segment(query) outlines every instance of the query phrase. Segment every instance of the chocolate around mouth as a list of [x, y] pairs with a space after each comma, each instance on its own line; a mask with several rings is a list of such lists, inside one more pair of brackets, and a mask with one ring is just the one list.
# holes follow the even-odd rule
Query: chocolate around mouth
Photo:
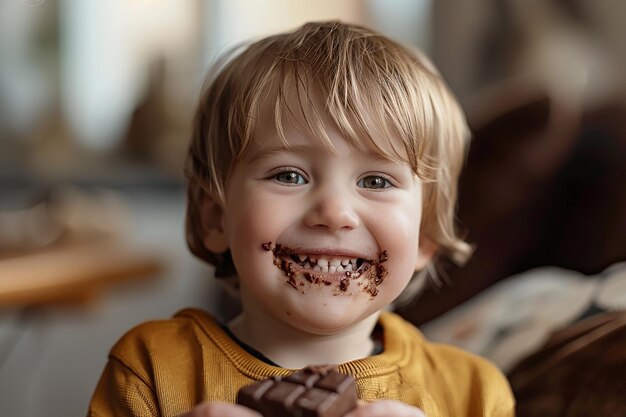
[[[386, 269], [382, 264], [388, 260], [388, 253], [384, 250], [375, 261], [362, 258], [334, 258], [331, 262], [320, 255], [307, 255], [299, 254], [293, 249], [277, 244], [273, 248], [271, 241], [261, 244], [263, 250], [273, 252], [273, 262], [288, 278], [287, 283], [297, 290], [301, 291], [295, 278], [301, 276], [309, 283], [316, 284], [332, 285], [333, 281], [338, 282], [338, 289], [342, 292], [346, 292], [350, 286], [351, 281], [364, 276], [363, 282], [356, 283], [361, 289], [373, 298], [378, 294], [378, 287], [384, 280], [388, 273]], [[301, 281], [299, 285], [301, 287], [306, 284]]]

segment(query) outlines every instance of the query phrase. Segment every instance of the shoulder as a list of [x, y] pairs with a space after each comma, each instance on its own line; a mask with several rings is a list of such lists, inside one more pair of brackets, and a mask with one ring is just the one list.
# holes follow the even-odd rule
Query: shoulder
[[489, 376], [496, 375], [502, 375], [496, 366], [486, 359], [451, 345], [435, 343], [428, 341], [418, 328], [411, 323], [405, 320], [396, 314], [387, 312], [380, 316], [385, 332], [392, 332], [400, 335], [410, 346], [416, 355], [424, 356], [424, 360], [439, 371], [454, 370], [457, 372], [461, 370], [468, 373], [484, 374]]
[[158, 342], [163, 342], [172, 339], [188, 338], [193, 336], [200, 331], [211, 333], [217, 325], [213, 317], [207, 313], [196, 309], [185, 309], [175, 314], [172, 318], [161, 320], [156, 320], [145, 322], [136, 326], [123, 335], [113, 348], [113, 352], [123, 351], [134, 346], [139, 345], [152, 344]]
[[446, 385], [458, 388], [460, 402], [470, 409], [477, 410], [471, 415], [500, 416], [514, 416], [515, 400], [509, 382], [499, 368], [487, 359], [465, 351], [453, 346], [427, 342], [427, 349], [434, 372], [445, 381]]
[[512, 416], [514, 407], [513, 395], [506, 377], [502, 373], [493, 363], [484, 358], [450, 345], [429, 342], [416, 327], [395, 314], [386, 313], [381, 317], [386, 329], [400, 333], [411, 351], [411, 359], [410, 363], [419, 368], [419, 373], [431, 384], [446, 392], [454, 391], [460, 406], [477, 410], [473, 415], [506, 416]]
[[[90, 414], [107, 416], [154, 415], [177, 415], [192, 408], [194, 404], [204, 400], [203, 393], [207, 392], [203, 364], [215, 364], [216, 349], [212, 338], [219, 337], [219, 325], [207, 314], [198, 310], [184, 310], [170, 319], [150, 321], [139, 325], [128, 331], [111, 349], [108, 362], [103, 372], [90, 406]], [[209, 368], [209, 381], [214, 380], [219, 370]]]
[[153, 360], [174, 360], [178, 358], [187, 356], [200, 349], [203, 344], [210, 341], [212, 334], [216, 333], [219, 326], [209, 314], [200, 310], [192, 309], [187, 309], [181, 311], [170, 319], [149, 321], [136, 326], [123, 335], [110, 351], [110, 357], [115, 359], [132, 369], [150, 369]]
[[440, 374], [448, 375], [458, 381], [464, 381], [474, 386], [479, 385], [483, 388], [485, 392], [493, 392], [503, 394], [510, 394], [510, 388], [507, 380], [499, 368], [497, 368], [490, 360], [450, 345], [426, 342], [426, 351], [433, 367]]

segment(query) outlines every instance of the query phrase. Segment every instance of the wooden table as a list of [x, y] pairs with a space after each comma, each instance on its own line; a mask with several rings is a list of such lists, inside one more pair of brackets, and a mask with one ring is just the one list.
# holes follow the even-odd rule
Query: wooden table
[[83, 304], [91, 301], [107, 288], [128, 281], [155, 278], [163, 267], [157, 254], [143, 251], [127, 243], [116, 240], [74, 243], [53, 246], [46, 250], [0, 259], [0, 308], [4, 307], [17, 308], [64, 304]]

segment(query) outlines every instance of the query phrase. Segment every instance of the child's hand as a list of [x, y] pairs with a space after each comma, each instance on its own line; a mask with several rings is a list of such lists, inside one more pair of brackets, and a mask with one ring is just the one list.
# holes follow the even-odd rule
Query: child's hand
[[425, 417], [425, 414], [419, 409], [401, 402], [392, 400], [379, 400], [374, 402], [360, 405], [356, 408], [343, 417]]
[[246, 407], [240, 405], [222, 402], [207, 402], [197, 406], [188, 412], [180, 415], [177, 417], [263, 417], [259, 413]]

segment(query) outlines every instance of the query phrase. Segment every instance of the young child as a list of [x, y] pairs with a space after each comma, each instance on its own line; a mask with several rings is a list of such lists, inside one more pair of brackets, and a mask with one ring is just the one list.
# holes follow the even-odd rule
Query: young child
[[89, 408], [89, 416], [252, 416], [258, 414], [234, 403], [239, 388], [272, 375], [285, 376], [308, 365], [336, 364], [341, 372], [355, 376], [361, 403], [349, 417], [398, 416], [513, 416], [514, 402], [506, 379], [489, 362], [449, 346], [429, 344], [413, 326], [387, 310], [405, 290], [414, 295], [435, 255], [444, 255], [461, 262], [469, 256], [469, 247], [456, 235], [454, 224], [456, 185], [469, 133], [461, 110], [435, 69], [423, 56], [363, 27], [331, 22], [307, 24], [292, 33], [275, 35], [254, 43], [219, 68], [199, 101], [187, 164], [188, 188], [187, 239], [192, 252], [216, 267], [216, 277], [236, 277], [243, 313], [230, 323], [220, 323], [203, 311], [188, 308], [169, 320], [146, 323], [130, 331], [113, 348]]

